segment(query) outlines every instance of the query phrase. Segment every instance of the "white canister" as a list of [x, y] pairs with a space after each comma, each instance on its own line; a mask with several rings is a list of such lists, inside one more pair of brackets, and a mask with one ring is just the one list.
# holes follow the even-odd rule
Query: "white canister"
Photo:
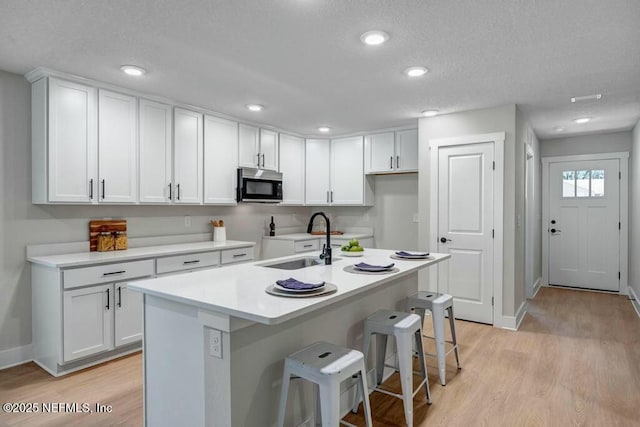
[[213, 241], [218, 242], [222, 242], [226, 241], [226, 228], [224, 227], [214, 227], [213, 230]]

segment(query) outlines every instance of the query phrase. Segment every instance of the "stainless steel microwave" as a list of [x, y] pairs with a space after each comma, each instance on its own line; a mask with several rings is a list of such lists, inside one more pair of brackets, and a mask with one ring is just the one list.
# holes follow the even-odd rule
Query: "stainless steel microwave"
[[282, 201], [282, 173], [260, 169], [250, 168], [238, 168], [237, 174], [238, 180], [236, 200], [239, 202], [270, 203], [278, 203]]

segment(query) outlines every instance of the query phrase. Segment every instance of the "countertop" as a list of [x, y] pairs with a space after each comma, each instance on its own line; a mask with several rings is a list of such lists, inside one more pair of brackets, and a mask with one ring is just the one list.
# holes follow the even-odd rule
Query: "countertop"
[[[363, 257], [354, 258], [337, 256], [332, 265], [318, 265], [297, 270], [282, 270], [263, 266], [304, 256], [296, 255], [195, 272], [185, 275], [177, 275], [160, 278], [129, 282], [128, 289], [136, 291], [263, 324], [278, 324], [366, 291], [449, 258], [449, 254], [432, 254], [433, 259], [425, 260], [394, 260], [389, 257], [395, 251], [379, 249], [366, 249]], [[338, 289], [337, 293], [311, 298], [290, 298], [274, 296], [266, 293], [265, 288], [278, 280], [291, 277], [307, 282], [319, 282], [323, 281], [336, 285]], [[374, 275], [354, 274], [343, 271], [343, 267], [364, 261], [371, 264], [387, 264], [393, 261], [400, 272], [385, 275]], [[305, 256], [316, 256], [320, 253], [309, 253]]]
[[[273, 236], [263, 236], [263, 239], [282, 240], [300, 241], [304, 240], [315, 239], [326, 239], [326, 235], [314, 235], [307, 233], [288, 233], [290, 234], [285, 234]], [[371, 233], [352, 233], [346, 232], [341, 235], [331, 235], [331, 239], [355, 239], [372, 238], [375, 236]]]
[[231, 249], [254, 246], [255, 242], [233, 241], [228, 240], [224, 242], [215, 242], [211, 241], [143, 247], [129, 249], [120, 251], [100, 252], [84, 252], [54, 255], [39, 256], [27, 257], [27, 261], [46, 266], [56, 268], [64, 268], [134, 260], [184, 254], [204, 252], [218, 250]]

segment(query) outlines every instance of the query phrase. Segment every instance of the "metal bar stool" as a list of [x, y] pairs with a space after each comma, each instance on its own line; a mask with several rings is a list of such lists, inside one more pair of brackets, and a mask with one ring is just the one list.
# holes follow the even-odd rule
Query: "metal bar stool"
[[[425, 337], [434, 339], [436, 346], [436, 356], [427, 352], [427, 355], [437, 357], [440, 381], [444, 387], [446, 384], [446, 357], [451, 351], [455, 352], [457, 368], [461, 370], [455, 327], [453, 307], [453, 298], [451, 295], [425, 291], [421, 291], [408, 297], [406, 301], [406, 305], [407, 311], [414, 311], [420, 315], [423, 322], [426, 310], [430, 310], [432, 314], [434, 331], [434, 337], [424, 335]], [[446, 342], [445, 323], [445, 309], [448, 313], [452, 339]], [[447, 351], [444, 343], [450, 343], [453, 347]]]
[[[374, 390], [403, 400], [405, 416], [408, 427], [413, 427], [413, 397], [424, 387], [428, 404], [431, 402], [422, 338], [422, 325], [420, 317], [415, 314], [385, 310], [380, 310], [367, 318], [364, 324], [363, 347], [365, 361], [369, 352], [371, 335], [376, 334], [376, 375], [377, 387], [372, 388]], [[383, 378], [383, 373], [385, 365], [400, 372], [402, 394], [397, 394], [380, 388]], [[386, 365], [385, 360], [387, 341], [390, 335], [394, 336], [397, 347], [398, 367]], [[412, 339], [414, 339], [417, 347], [422, 379], [417, 388], [413, 390], [413, 353]], [[357, 412], [360, 396], [359, 390], [352, 412]]]
[[[277, 425], [283, 427], [286, 410], [289, 384], [292, 375], [301, 378], [305, 379], [318, 385], [319, 391], [318, 400], [323, 427], [335, 427], [342, 423], [350, 426], [354, 425], [340, 420], [340, 385], [342, 381], [353, 376], [359, 376], [358, 391], [367, 389], [366, 373], [363, 354], [359, 351], [345, 348], [324, 342], [318, 342], [294, 353], [285, 359], [285, 363]], [[364, 397], [364, 410], [367, 427], [372, 427], [371, 413], [368, 394]]]

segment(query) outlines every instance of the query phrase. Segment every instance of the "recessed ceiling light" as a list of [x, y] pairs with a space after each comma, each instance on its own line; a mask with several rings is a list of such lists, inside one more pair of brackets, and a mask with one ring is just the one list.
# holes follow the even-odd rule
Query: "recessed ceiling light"
[[421, 112], [424, 117], [433, 117], [439, 114], [439, 111], [437, 110], [425, 110]]
[[330, 128], [326, 126], [322, 126], [318, 128], [318, 131], [325, 133], [330, 131]]
[[386, 32], [377, 30], [372, 30], [374, 31], [369, 31], [362, 34], [360, 38], [362, 42], [368, 45], [378, 45], [382, 44], [388, 40], [390, 36]]
[[137, 66], [131, 65], [124, 65], [120, 67], [121, 70], [128, 75], [133, 76], [141, 76], [145, 74], [146, 74], [146, 70], [143, 68]]
[[557, 132], [563, 132], [565, 130], [564, 127], [563, 127], [557, 126], [559, 127], [555, 127], [554, 130]]
[[588, 122], [592, 119], [589, 117], [580, 117], [582, 118], [577, 118], [573, 120], [575, 123], [579, 124], [583, 124]]
[[262, 111], [264, 108], [264, 106], [259, 104], [247, 104], [246, 107], [248, 110], [256, 112]]
[[414, 66], [410, 67], [405, 70], [405, 74], [410, 77], [418, 77], [422, 76], [428, 72], [428, 68], [421, 66]]

